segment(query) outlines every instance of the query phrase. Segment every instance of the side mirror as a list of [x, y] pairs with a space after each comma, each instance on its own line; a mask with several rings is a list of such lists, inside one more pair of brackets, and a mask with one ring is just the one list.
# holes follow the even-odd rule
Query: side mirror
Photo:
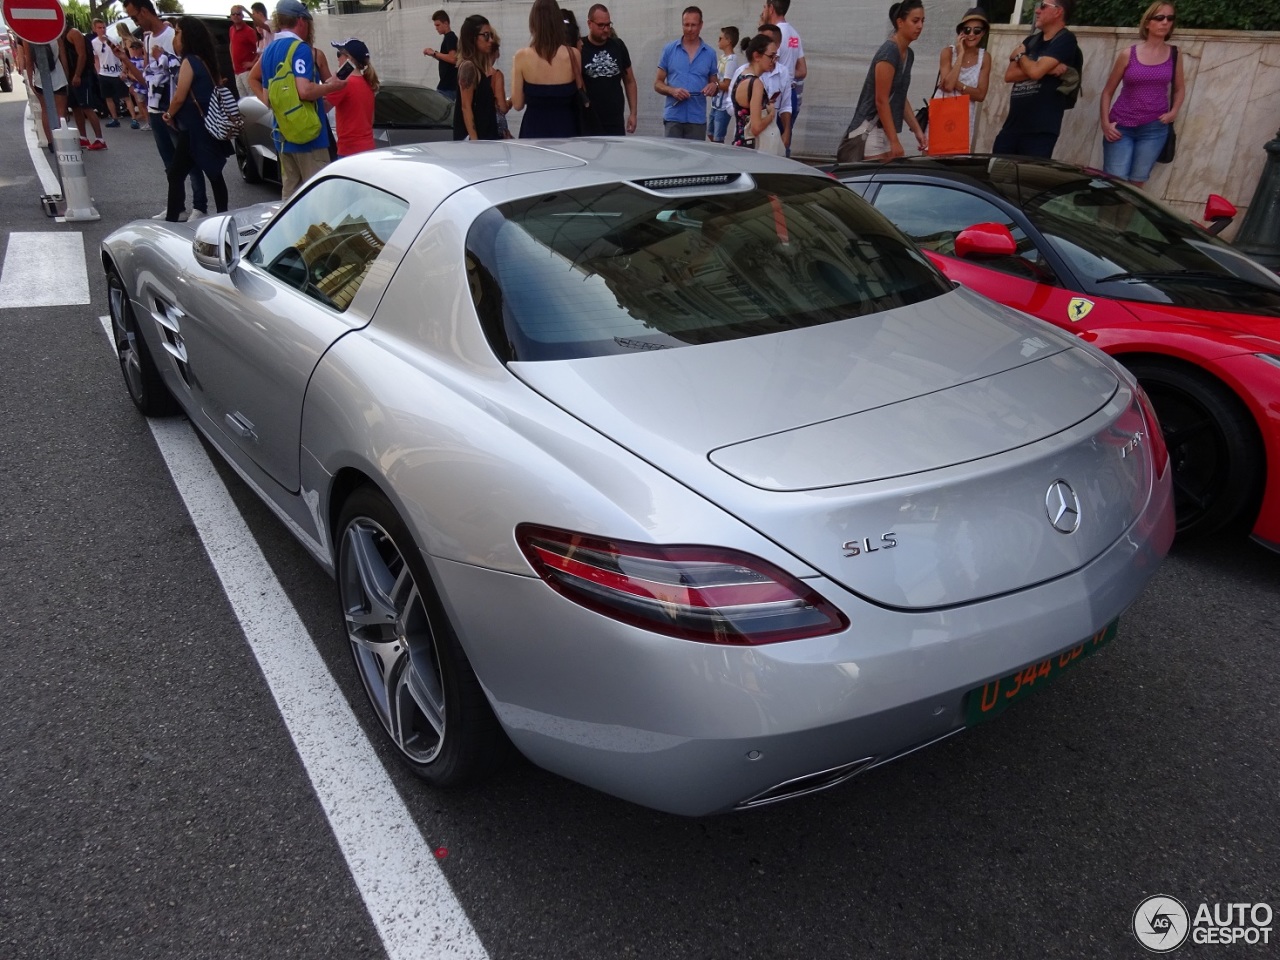
[[1233, 220], [1237, 213], [1237, 209], [1230, 201], [1218, 194], [1210, 194], [1206, 204], [1203, 216], [1210, 234], [1216, 235], [1226, 228]]
[[234, 215], [224, 214], [202, 219], [197, 227], [192, 244], [194, 258], [205, 269], [220, 273], [229, 274], [239, 261], [239, 241], [238, 230]]
[[1016, 255], [1017, 249], [1016, 242], [1007, 227], [994, 223], [979, 223], [965, 229], [958, 234], [955, 241], [955, 255], [961, 259], [978, 258], [1007, 257]]

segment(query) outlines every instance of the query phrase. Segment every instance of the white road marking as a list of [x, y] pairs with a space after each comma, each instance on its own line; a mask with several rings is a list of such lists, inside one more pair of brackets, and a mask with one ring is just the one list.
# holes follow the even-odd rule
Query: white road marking
[[82, 233], [14, 232], [9, 235], [3, 266], [0, 270], [0, 308], [18, 308], [86, 304], [91, 303]]
[[[487, 953], [440, 870], [438, 864], [293, 607], [270, 568], [190, 424], [184, 420], [149, 420], [150, 427], [216, 572], [270, 688], [390, 960], [423, 960], [427, 958], [488, 959]], [[110, 317], [99, 318], [110, 338]]]
[[36, 130], [36, 122], [28, 100], [24, 117], [24, 129], [28, 150], [36, 173], [41, 183], [43, 195], [61, 195], [61, 185], [48, 160], [48, 151], [41, 147]]

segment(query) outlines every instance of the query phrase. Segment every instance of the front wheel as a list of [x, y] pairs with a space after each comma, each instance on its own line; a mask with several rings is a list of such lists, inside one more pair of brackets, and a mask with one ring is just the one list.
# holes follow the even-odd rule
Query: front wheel
[[1195, 368], [1157, 360], [1142, 360], [1126, 364], [1147, 392], [1155, 410], [1171, 458], [1177, 530], [1180, 537], [1204, 536], [1223, 529], [1256, 508], [1265, 475], [1262, 443], [1249, 412], [1235, 394], [1218, 380]]
[[344, 505], [338, 525], [336, 569], [341, 606], [353, 659], [375, 714], [405, 763], [419, 776], [437, 786], [452, 787], [477, 781], [492, 773], [506, 757], [509, 745], [451, 627], [411, 534], [385, 497], [371, 486], [358, 489]]
[[108, 273], [108, 304], [112, 327], [112, 336], [122, 374], [130, 397], [139, 411], [147, 416], [166, 416], [178, 411], [177, 403], [165, 385], [138, 327], [127, 292], [117, 272], [112, 268]]

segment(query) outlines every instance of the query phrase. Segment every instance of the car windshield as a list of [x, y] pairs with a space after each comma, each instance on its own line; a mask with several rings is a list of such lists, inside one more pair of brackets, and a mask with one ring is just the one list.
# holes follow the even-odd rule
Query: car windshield
[[1024, 211], [1049, 242], [1067, 260], [1083, 283], [1100, 294], [1170, 303], [1208, 298], [1224, 300], [1219, 309], [1262, 308], [1268, 312], [1280, 306], [1280, 279], [1218, 240], [1132, 189], [1100, 177], [1071, 181], [1024, 200]]
[[467, 268], [476, 309], [495, 353], [504, 360], [568, 359], [726, 341], [831, 322], [919, 302], [946, 293], [951, 286], [907, 239], [852, 192], [831, 179], [796, 175], [744, 176], [722, 192], [669, 196], [623, 182], [520, 199], [488, 210], [474, 222], [467, 239]]
[[384, 128], [435, 126], [449, 126], [452, 121], [452, 102], [436, 91], [421, 87], [384, 83], [376, 95], [374, 125]]

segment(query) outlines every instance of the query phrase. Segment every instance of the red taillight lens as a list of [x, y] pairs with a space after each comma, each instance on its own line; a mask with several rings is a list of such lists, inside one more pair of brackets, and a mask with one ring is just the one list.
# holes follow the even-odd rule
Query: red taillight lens
[[699, 642], [735, 645], [756, 645], [823, 635], [847, 629], [848, 621], [842, 613], [799, 580], [759, 558], [728, 549], [696, 546], [658, 546], [596, 538], [524, 523], [516, 528], [517, 542], [539, 576], [565, 597], [604, 615], [655, 632]]
[[1169, 461], [1169, 454], [1158, 419], [1153, 406], [1145, 390], [1138, 387], [1138, 398], [1150, 441], [1156, 476], [1162, 476]]

